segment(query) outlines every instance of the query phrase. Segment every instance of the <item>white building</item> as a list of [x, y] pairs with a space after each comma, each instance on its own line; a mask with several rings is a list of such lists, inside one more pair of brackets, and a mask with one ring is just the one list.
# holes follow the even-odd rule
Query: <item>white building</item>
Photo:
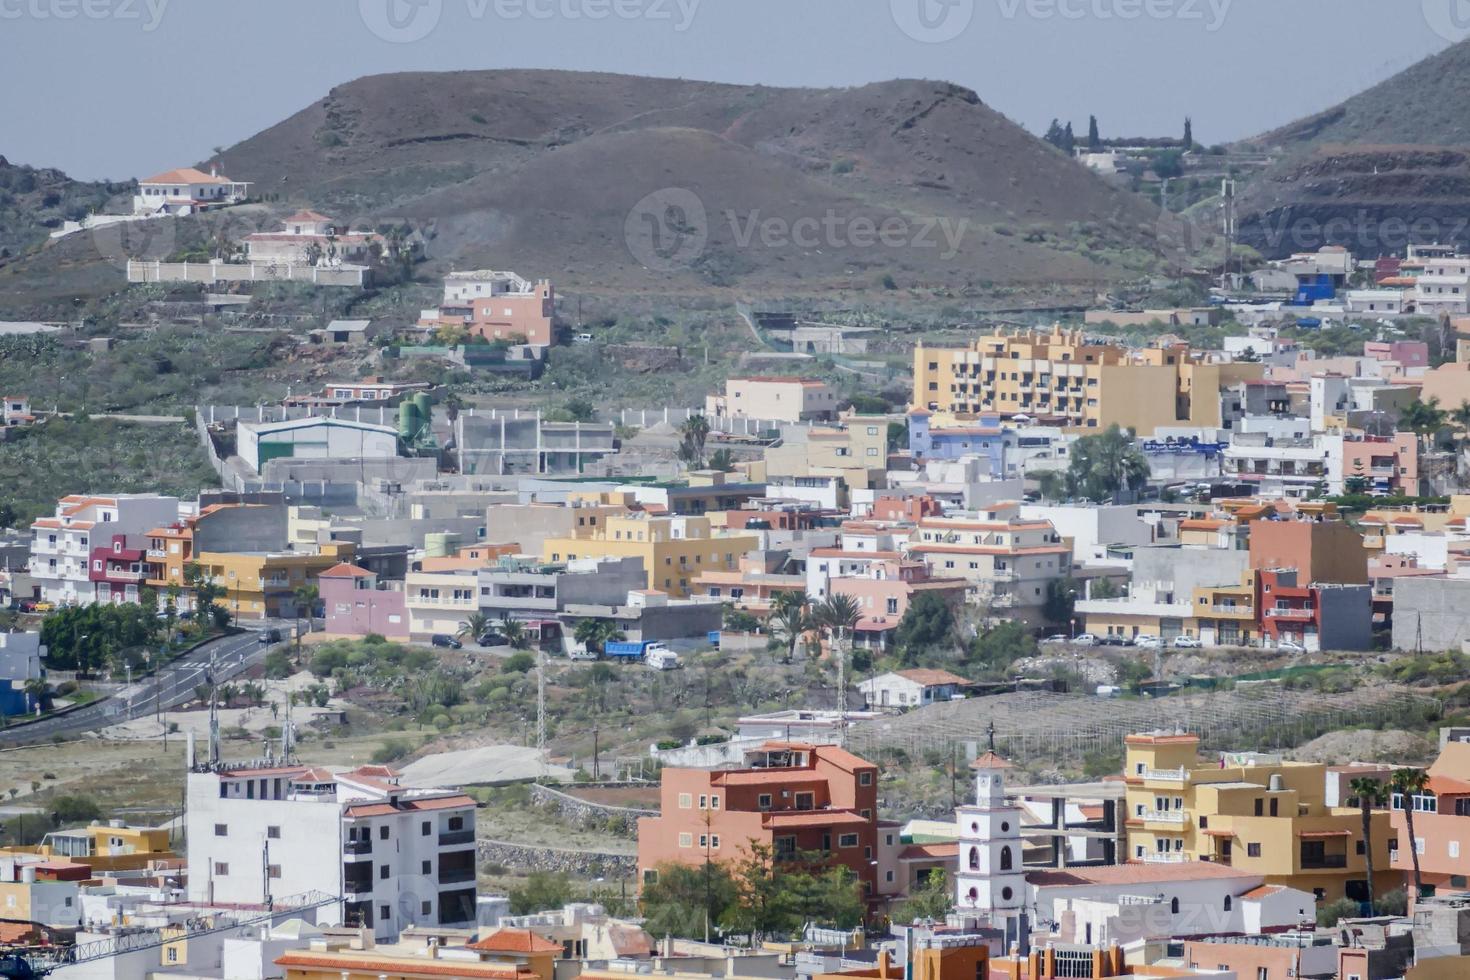
[[237, 426], [237, 453], [257, 474], [268, 460], [278, 458], [307, 459], [389, 459], [398, 456], [398, 430], [392, 426], [372, 424], [349, 419], [309, 417], [300, 419], [262, 423], [239, 422]]
[[1424, 259], [1424, 269], [1416, 279], [1412, 294], [1416, 314], [1423, 316], [1458, 315], [1470, 312], [1470, 257], [1459, 256]]
[[248, 261], [331, 266], [371, 261], [374, 244], [382, 245], [383, 237], [371, 232], [355, 232], [337, 225], [332, 218], [310, 210], [302, 210], [284, 219], [282, 230], [275, 232], [257, 232], [244, 237]]
[[503, 296], [536, 296], [536, 284], [513, 272], [490, 270], [451, 272], [444, 277], [443, 306], [463, 306], [471, 303], [475, 300]]
[[1348, 313], [1367, 313], [1382, 316], [1396, 316], [1403, 313], [1407, 296], [1403, 290], [1393, 289], [1363, 289], [1346, 291], [1343, 295], [1343, 306]]
[[885, 673], [863, 681], [858, 686], [870, 707], [893, 707], [912, 708], [956, 699], [971, 682], [947, 671], [934, 669], [911, 669]]
[[10, 427], [28, 424], [34, 420], [28, 396], [20, 395], [8, 395], [0, 399], [0, 425]]
[[1319, 485], [1341, 480], [1342, 436], [1314, 435], [1311, 429], [1312, 420], [1292, 417], [1248, 417], [1239, 421], [1223, 454], [1222, 476], [1250, 484], [1266, 495], [1307, 496]]
[[1080, 565], [1116, 564], [1116, 560], [1109, 558], [1110, 546], [1134, 546], [1152, 544], [1156, 537], [1156, 529], [1141, 518], [1136, 506], [1083, 504], [1063, 506], [1022, 504], [1018, 514], [1023, 520], [1049, 521], [1063, 540], [1071, 545], [1074, 559]]
[[399, 785], [399, 775], [385, 766], [365, 766], [343, 773], [297, 765], [193, 766], [187, 777], [188, 891], [190, 902], [257, 905], [314, 891], [341, 896], [343, 904], [322, 909], [318, 921], [371, 928], [378, 940], [393, 939], [407, 926], [472, 928], [476, 913], [475, 801], [466, 795], [443, 789], [412, 789]]
[[222, 176], [213, 167], [208, 174], [193, 168], [179, 168], [139, 181], [138, 190], [133, 199], [134, 215], [151, 216], [164, 214], [187, 215], [210, 208], [240, 203], [248, 196], [250, 183], [232, 181]]
[[110, 544], [115, 535], [139, 535], [179, 519], [179, 498], [148, 494], [102, 496], [70, 495], [59, 500], [54, 517], [38, 519], [32, 526], [30, 571], [33, 578], [40, 587], [42, 600], [60, 604], [90, 604], [96, 600], [96, 591], [88, 573], [91, 548]]
[[0, 632], [0, 685], [7, 681], [21, 683], [41, 676], [41, 661], [47, 652], [46, 646], [40, 642], [40, 632]]

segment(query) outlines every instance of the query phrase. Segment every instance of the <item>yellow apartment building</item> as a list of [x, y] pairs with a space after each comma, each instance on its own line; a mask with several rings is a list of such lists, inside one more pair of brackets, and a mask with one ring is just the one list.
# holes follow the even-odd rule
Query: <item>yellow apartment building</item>
[[477, 568], [458, 568], [435, 571], [417, 571], [406, 574], [404, 585], [404, 601], [409, 615], [411, 636], [422, 639], [437, 634], [454, 636], [470, 615], [479, 611], [479, 573]]
[[355, 547], [351, 542], [333, 542], [320, 545], [316, 553], [277, 552], [199, 553], [194, 559], [209, 578], [226, 591], [218, 603], [237, 619], [257, 619], [291, 617], [296, 613], [295, 591], [304, 586], [315, 585], [318, 574], [341, 563], [354, 561]]
[[1023, 415], [1043, 424], [1056, 424], [1077, 431], [1104, 429], [1115, 424], [1149, 437], [1160, 426], [1218, 427], [1221, 423], [1220, 391], [1224, 387], [1264, 376], [1261, 364], [1204, 362], [1185, 345], [1130, 351], [1118, 345], [1091, 343], [1079, 332], [1059, 329], [985, 336], [962, 348], [934, 348], [919, 344], [914, 351], [914, 406], [956, 418], [995, 412], [1006, 418]]
[[99, 825], [49, 832], [37, 845], [0, 848], [0, 860], [24, 860], [37, 858], [89, 865], [96, 872], [140, 869], [155, 861], [175, 859], [179, 856], [171, 849], [168, 829], [105, 825]]
[[[1316, 893], [1319, 901], [1330, 902], [1345, 897], [1366, 901], [1367, 886], [1360, 811], [1355, 807], [1330, 807], [1325, 804], [1326, 768], [1323, 764], [1284, 761], [1267, 755], [1225, 755], [1213, 760], [1200, 760], [1198, 736], [1178, 733], [1144, 733], [1125, 738], [1126, 824], [1129, 861], [1148, 863], [1212, 861], [1264, 876], [1266, 881]], [[1393, 835], [1388, 809], [1372, 812], [1371, 829], [1376, 889], [1380, 895], [1402, 886], [1402, 876], [1392, 871], [1387, 843]]]
[[715, 570], [736, 571], [743, 555], [760, 547], [756, 535], [734, 534], [717, 537], [713, 535], [710, 520], [704, 517], [670, 517], [634, 512], [605, 518], [599, 526], [579, 528], [573, 535], [547, 538], [543, 545], [543, 560], [557, 563], [583, 558], [618, 557], [641, 557], [647, 574], [647, 588], [665, 592], [676, 598], [688, 598], [696, 578], [704, 572]]
[[883, 488], [887, 470], [887, 419], [882, 417], [853, 416], [846, 419], [843, 426], [788, 430], [781, 443], [766, 450], [763, 467], [750, 470], [751, 479], [761, 481], [781, 477], [841, 477], [850, 489]]

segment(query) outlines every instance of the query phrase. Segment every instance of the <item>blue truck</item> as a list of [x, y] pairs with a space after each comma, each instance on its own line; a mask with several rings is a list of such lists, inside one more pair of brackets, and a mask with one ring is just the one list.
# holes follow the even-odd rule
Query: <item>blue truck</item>
[[618, 660], [627, 661], [643, 660], [650, 647], [663, 648], [663, 644], [656, 641], [620, 641], [605, 643], [604, 652], [607, 657]]

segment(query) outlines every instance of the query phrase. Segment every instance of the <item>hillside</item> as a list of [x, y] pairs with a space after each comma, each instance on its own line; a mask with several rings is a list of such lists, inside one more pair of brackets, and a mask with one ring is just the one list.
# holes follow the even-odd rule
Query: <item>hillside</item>
[[30, 249], [44, 243], [52, 230], [60, 227], [63, 221], [80, 219], [90, 211], [99, 209], [111, 199], [129, 190], [131, 185], [75, 181], [56, 169], [11, 164], [4, 156], [0, 156], [0, 265], [17, 258]]
[[[224, 152], [217, 160], [233, 178], [252, 181], [276, 208], [307, 205], [357, 223], [407, 219], [428, 238], [428, 276], [450, 267], [491, 266], [553, 276], [563, 288], [616, 294], [694, 294], [745, 286], [791, 296], [830, 289], [916, 287], [975, 293], [1019, 283], [1090, 294], [1100, 283], [1136, 276], [1153, 263], [1154, 208], [1112, 188], [989, 108], [972, 92], [938, 81], [897, 81], [841, 90], [780, 89], [549, 70], [374, 75], [335, 88], [320, 101]], [[662, 219], [669, 241], [697, 241], [669, 263], [626, 240]], [[694, 193], [694, 204], [679, 213], [634, 214], [640, 199], [668, 188]], [[872, 244], [863, 235], [885, 223], [898, 230], [889, 244]], [[816, 238], [799, 236], [795, 221], [815, 218]]]
[[1470, 243], [1470, 142], [1470, 118], [1462, 108], [1470, 85], [1470, 42], [1462, 43], [1424, 60], [1336, 106], [1249, 140], [1246, 144], [1278, 155], [1278, 160], [1251, 183], [1240, 199], [1241, 240], [1272, 258], [1329, 244], [1345, 244], [1362, 258], [1402, 251], [1408, 242], [1434, 240]]

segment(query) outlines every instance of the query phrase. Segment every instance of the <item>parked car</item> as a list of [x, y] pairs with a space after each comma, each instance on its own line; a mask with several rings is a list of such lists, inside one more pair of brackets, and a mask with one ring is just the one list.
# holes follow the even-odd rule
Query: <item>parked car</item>
[[1182, 635], [1175, 638], [1173, 642], [1173, 647], [1177, 649], [1189, 649], [1202, 647], [1202, 642], [1197, 638], [1186, 635]]
[[1141, 634], [1133, 638], [1133, 643], [1136, 647], [1145, 648], [1158, 648], [1162, 645], [1159, 637], [1148, 634]]
[[1288, 639], [1280, 639], [1276, 644], [1275, 649], [1280, 652], [1297, 654], [1306, 652], [1304, 645]]
[[1071, 640], [1072, 643], [1083, 646], [1095, 646], [1099, 642], [1098, 637], [1090, 633], [1084, 633], [1078, 635]]
[[458, 650], [462, 648], [462, 643], [454, 637], [446, 634], [436, 634], [431, 637], [431, 645], [435, 647], [454, 649]]
[[35, 603], [31, 611], [37, 613], [49, 613], [55, 611], [56, 607], [54, 603], [42, 600]]
[[1044, 645], [1065, 644], [1071, 642], [1071, 638], [1064, 634], [1054, 634], [1041, 640], [1040, 644]]
[[1124, 636], [1120, 634], [1107, 634], [1097, 638], [1097, 645], [1101, 646], [1118, 647], [1123, 647], [1128, 645], [1128, 639]]
[[481, 635], [477, 640], [477, 645], [482, 647], [507, 645], [508, 640], [504, 635], [491, 631]]
[[267, 645], [282, 642], [282, 634], [279, 629], [271, 628], [259, 632], [257, 638], [257, 642], [262, 645]]

